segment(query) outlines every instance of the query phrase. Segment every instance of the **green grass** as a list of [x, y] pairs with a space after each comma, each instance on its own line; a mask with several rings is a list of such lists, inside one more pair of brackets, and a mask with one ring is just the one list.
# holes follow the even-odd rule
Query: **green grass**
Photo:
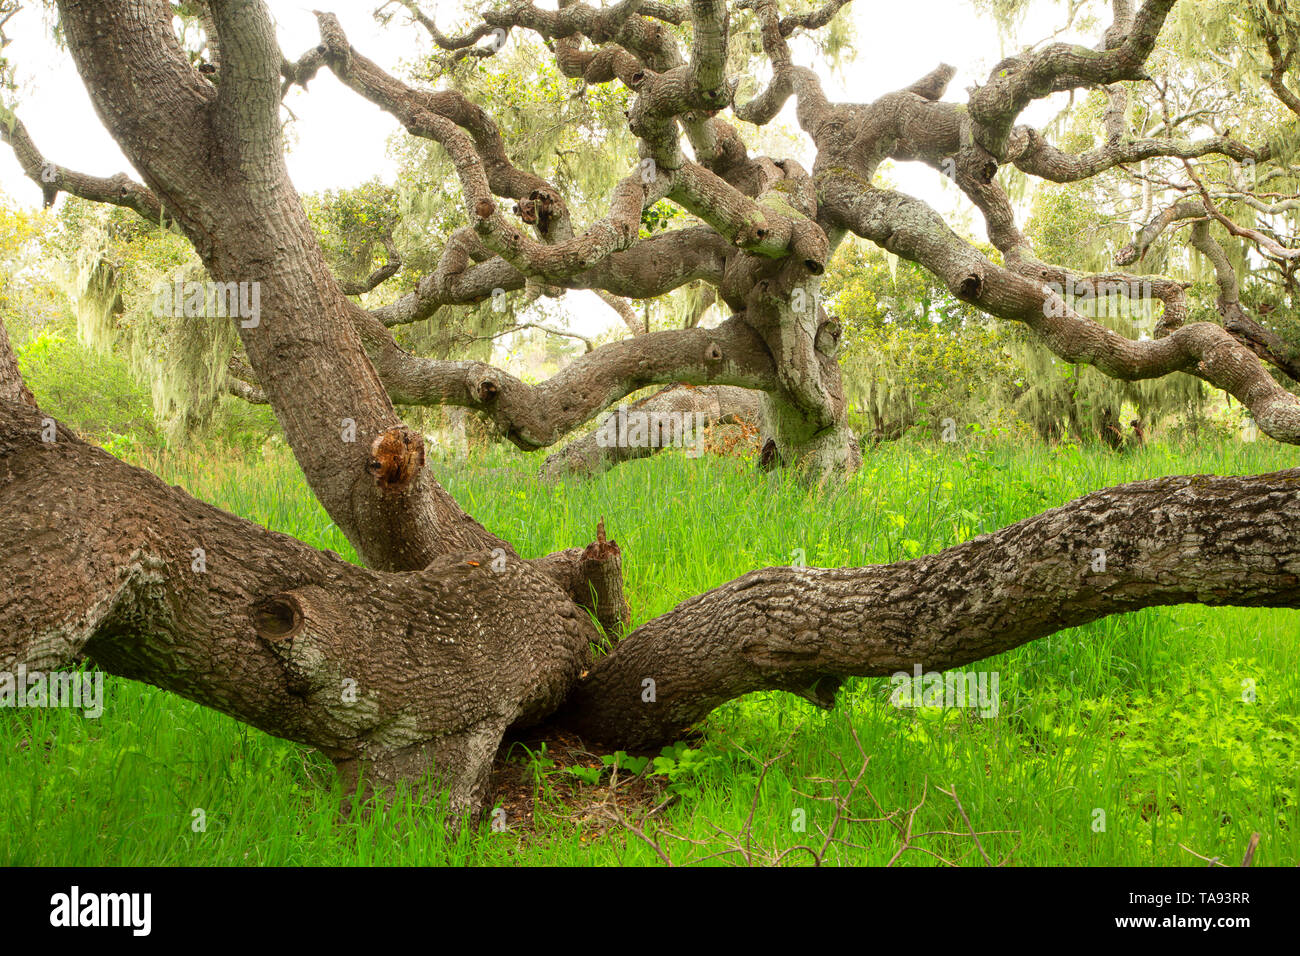
[[[972, 667], [1000, 674], [1000, 709], [992, 720], [963, 709], [893, 707], [889, 679], [850, 680], [830, 714], [785, 693], [759, 694], [719, 707], [671, 769], [672, 802], [651, 823], [703, 845], [663, 839], [675, 862], [722, 851], [754, 810], [749, 835], [759, 859], [800, 843], [818, 844], [832, 813], [823, 779], [857, 772], [861, 760], [853, 732], [871, 758], [848, 813], [868, 819], [920, 805], [913, 822], [914, 845], [956, 862], [983, 862], [949, 790], [979, 831], [982, 848], [992, 859], [1016, 864], [1115, 865], [1199, 863], [1185, 848], [1238, 863], [1253, 831], [1262, 834], [1256, 865], [1300, 865], [1300, 611], [1187, 607], [1148, 610], [1065, 631]], [[66, 710], [0, 710], [0, 863], [55, 865], [637, 864], [658, 862], [654, 850], [627, 831], [572, 819], [605, 794], [606, 782], [581, 786], [582, 800], [565, 803], [552, 791], [572, 774], [540, 764], [535, 829], [444, 836], [438, 811], [400, 797], [388, 811], [340, 825], [331, 768], [322, 757], [150, 686], [107, 678], [105, 714], [95, 721]], [[811, 566], [898, 561], [999, 528], [1098, 487], [1171, 473], [1249, 474], [1297, 465], [1296, 450], [1268, 442], [1151, 449], [1129, 456], [1088, 449], [898, 443], [877, 449], [847, 488], [817, 495], [737, 460], [662, 457], [630, 464], [589, 482], [544, 487], [531, 479], [541, 459], [499, 452], [465, 467], [433, 463], [435, 472], [466, 509], [528, 556], [586, 543], [601, 516], [622, 548], [635, 625], [756, 566], [791, 563], [798, 548]], [[292, 459], [280, 455], [254, 465], [207, 457], [165, 462], [163, 477], [222, 507], [353, 559], [353, 551], [310, 495]], [[887, 822], [844, 824], [828, 863], [887, 863], [899, 846], [898, 832]], [[938, 860], [916, 849], [900, 862], [928, 865]], [[765, 774], [755, 801], [762, 763], [786, 752]], [[195, 832], [196, 809], [204, 812], [207, 829]], [[653, 804], [626, 810], [634, 821]]]

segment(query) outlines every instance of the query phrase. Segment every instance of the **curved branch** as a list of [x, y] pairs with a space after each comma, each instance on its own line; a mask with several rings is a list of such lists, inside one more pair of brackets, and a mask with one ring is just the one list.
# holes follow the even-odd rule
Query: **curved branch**
[[722, 702], [760, 689], [784, 689], [829, 708], [844, 676], [912, 675], [914, 666], [936, 672], [978, 661], [1060, 630], [1136, 609], [1194, 602], [1212, 606], [1300, 607], [1300, 469], [1247, 478], [1170, 477], [1101, 490], [1003, 529], [912, 561], [858, 568], [824, 569], [777, 567], [756, 571], [683, 603], [632, 632], [579, 683], [553, 723], [592, 739], [640, 749], [672, 741]]
[[413, 405], [456, 405], [478, 409], [494, 421], [508, 439], [525, 451], [550, 446], [620, 398], [645, 386], [675, 382], [694, 384], [724, 384], [766, 390], [780, 387], [773, 361], [761, 337], [737, 316], [712, 329], [687, 329], [656, 332], [610, 343], [579, 357], [543, 383], [533, 386], [483, 362], [425, 360], [404, 352], [395, 345], [388, 331], [363, 311], [357, 320], [374, 365], [395, 403]]
[[1295, 381], [1300, 382], [1300, 355], [1277, 334], [1263, 327], [1246, 312], [1240, 301], [1237, 276], [1221, 244], [1210, 235], [1208, 222], [1201, 220], [1192, 225], [1190, 244], [1209, 259], [1214, 269], [1219, 290], [1217, 305], [1227, 331], [1262, 359], [1274, 365]]
[[[563, 278], [554, 284], [567, 288], [601, 290], [619, 297], [646, 299], [661, 295], [699, 279], [720, 285], [736, 249], [710, 228], [699, 226], [659, 233], [638, 242], [634, 249], [616, 252], [590, 269]], [[428, 319], [442, 306], [478, 303], [495, 294], [524, 289], [526, 276], [503, 259], [495, 257], [482, 262], [444, 270], [441, 263], [438, 273], [420, 278], [416, 289], [391, 304], [372, 310], [371, 315], [389, 327]]]
[[[471, 206], [493, 195], [535, 201], [544, 195], [548, 203], [547, 216], [567, 225], [568, 215], [558, 190], [545, 179], [518, 168], [509, 161], [499, 129], [487, 113], [456, 90], [429, 92], [416, 90], [399, 81], [351, 47], [335, 16], [321, 13], [319, 18], [326, 62], [343, 83], [399, 120], [414, 135], [435, 140], [447, 150], [466, 188], [466, 201]], [[550, 231], [543, 225], [539, 230], [544, 236]]]
[[1039, 131], [1027, 126], [1017, 126], [1011, 131], [1005, 158], [1024, 172], [1057, 183], [1077, 182], [1119, 165], [1160, 157], [1187, 159], [1213, 154], [1223, 155], [1237, 161], [1256, 160], [1259, 154], [1251, 148], [1231, 138], [1218, 136], [1194, 142], [1183, 142], [1167, 139], [1137, 139], [1109, 141], [1106, 145], [1078, 154], [1068, 153], [1048, 143]]
[[[775, 0], [741, 0], [738, 7], [754, 10], [759, 20], [762, 45], [773, 65], [773, 78], [767, 87], [746, 104], [732, 104], [737, 117], [757, 125], [765, 125], [778, 114], [789, 96], [794, 95], [798, 98], [797, 114], [801, 127], [811, 135], [815, 135], [829, 108], [820, 80], [812, 70], [793, 65], [786, 38], [793, 32], [794, 26], [784, 30], [785, 22], [779, 19]], [[824, 8], [827, 23], [843, 5], [831, 4]]]
[[[1286, 85], [1285, 79], [1296, 52], [1294, 48], [1283, 53], [1278, 35], [1270, 29], [1265, 36], [1266, 47], [1272, 61], [1272, 70], [1265, 76], [1270, 87], [1281, 102], [1296, 115], [1300, 117], [1300, 96]], [[1281, 16], [1281, 10], [1274, 8], [1273, 12]]]
[[383, 237], [383, 242], [387, 256], [386, 262], [372, 271], [367, 278], [358, 282], [340, 282], [341, 287], [346, 295], [362, 295], [372, 291], [400, 271], [402, 264], [402, 259], [390, 234]]
[[107, 178], [87, 175], [47, 161], [35, 145], [22, 121], [11, 112], [3, 111], [0, 115], [0, 138], [10, 145], [25, 175], [42, 189], [45, 207], [51, 206], [60, 191], [94, 202], [111, 204], [131, 209], [152, 225], [170, 226], [170, 221], [156, 195], [146, 187], [133, 181], [123, 172]]
[[693, 387], [673, 384], [629, 406], [610, 412], [591, 434], [576, 439], [548, 457], [541, 470], [541, 478], [556, 479], [569, 475], [593, 476], [624, 462], [650, 457], [669, 447], [684, 447], [691, 458], [704, 452], [704, 427], [717, 424], [758, 423], [762, 420], [762, 403], [759, 393], [747, 389], [723, 385]]
[[1132, 242], [1123, 247], [1116, 255], [1115, 260], [1118, 265], [1125, 266], [1144, 258], [1148, 249], [1155, 241], [1172, 223], [1189, 219], [1203, 218], [1206, 214], [1203, 203], [1193, 200], [1187, 200], [1172, 204], [1161, 211], [1146, 224], [1142, 228]]
[[[614, 295], [602, 289], [595, 289], [595, 294], [617, 314], [626, 327], [634, 336], [647, 333], [649, 329], [642, 324], [632, 307], [623, 297]], [[591, 351], [590, 342], [587, 351]]]
[[1178, 370], [1194, 375], [1235, 396], [1249, 409], [1263, 432], [1280, 441], [1300, 445], [1300, 399], [1280, 387], [1262, 366], [1257, 356], [1217, 325], [1196, 322], [1152, 341], [1133, 341], [1071, 310], [1055, 290], [993, 263], [955, 234], [927, 204], [904, 194], [879, 190], [835, 175], [826, 175], [818, 182], [825, 197], [825, 214], [834, 222], [904, 258], [919, 263], [941, 278], [956, 297], [998, 317], [1019, 321], [1038, 332], [1050, 351], [1066, 361], [1091, 365], [1111, 377], [1127, 380], [1157, 378]]
[[977, 139], [995, 155], [1001, 155], [1014, 119], [1035, 99], [1084, 86], [1104, 86], [1124, 80], [1137, 80], [1145, 78], [1144, 63], [1154, 47], [1160, 29], [1176, 0], [1146, 0], [1125, 30], [1110, 32], [1100, 51], [1063, 43], [1052, 44], [1038, 51], [1005, 59], [995, 66], [987, 84], [974, 90], [969, 101], [970, 114], [975, 123]]

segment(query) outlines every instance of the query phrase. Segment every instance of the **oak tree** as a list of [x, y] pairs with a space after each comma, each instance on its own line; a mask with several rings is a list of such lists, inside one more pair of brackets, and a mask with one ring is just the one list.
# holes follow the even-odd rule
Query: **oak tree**
[[[87, 444], [37, 410], [4, 338], [0, 346], [0, 668], [49, 669], [80, 661], [181, 694], [330, 756], [350, 784], [425, 780], [466, 810], [482, 806], [492, 759], [505, 732], [547, 721], [617, 747], [667, 742], [723, 701], [762, 688], [787, 690], [829, 708], [844, 677], [953, 667], [1109, 614], [1180, 602], [1300, 608], [1300, 469], [1247, 478], [1172, 477], [1101, 490], [1021, 523], [913, 561], [857, 569], [763, 568], [694, 598], [627, 634], [620, 549], [604, 537], [555, 555], [525, 556], [475, 521], [441, 487], [393, 405], [454, 404], [481, 411], [520, 449], [546, 449], [630, 393], [654, 384], [707, 405], [711, 416], [759, 416], [774, 461], [813, 481], [831, 481], [860, 465], [836, 355], [841, 331], [822, 306], [818, 283], [835, 248], [854, 235], [926, 269], [961, 304], [1029, 328], [1055, 356], [1130, 381], [1184, 372], [1236, 397], [1272, 439], [1300, 444], [1300, 399], [1279, 380], [1297, 373], [1295, 352], [1244, 302], [1228, 248], [1248, 247], [1290, 297], [1300, 246], [1275, 224], [1295, 208], [1298, 27], [1284, 0], [1249, 0], [1231, 9], [1235, 62], [1258, 79], [1276, 121], [1263, 138], [1214, 127], [1215, 117], [1173, 115], [1186, 57], [1159, 78], [1151, 62], [1176, 0], [1117, 0], [1095, 46], [1050, 42], [1005, 59], [962, 97], [947, 90], [955, 69], [941, 63], [870, 103], [835, 103], [790, 49], [793, 35], [827, 29], [847, 0], [792, 11], [771, 0], [622, 0], [604, 8], [567, 0], [551, 11], [520, 0], [489, 8], [462, 34], [446, 35], [414, 1], [401, 6], [448, 56], [491, 58], [516, 33], [541, 37], [563, 76], [629, 91], [626, 125], [640, 155], [610, 191], [600, 217], [576, 222], [564, 191], [509, 155], [494, 117], [458, 89], [409, 85], [351, 46], [340, 17], [319, 13], [320, 43], [305, 51], [282, 51], [263, 0], [59, 0], [59, 27], [99, 116], [140, 176], [90, 177], [44, 156], [16, 115], [0, 127], [27, 174], [45, 190], [123, 206], [188, 238], [213, 283], [257, 284], [260, 320], [234, 320], [251, 393], [269, 402], [315, 495], [366, 564], [359, 567], [206, 505]], [[324, 70], [442, 150], [456, 171], [465, 225], [445, 237], [434, 268], [400, 298], [370, 310], [354, 301], [359, 286], [337, 279], [285, 168], [281, 101]], [[730, 315], [722, 324], [637, 334], [586, 352], [550, 379], [533, 386], [483, 362], [423, 358], [398, 347], [392, 328], [512, 290], [593, 289], [614, 300], [646, 300], [703, 280]], [[1130, 170], [1180, 198], [1158, 208], [1106, 272], [1083, 272], [1038, 258], [999, 174], [1010, 170], [1059, 184]], [[995, 257], [962, 238], [925, 202], [876, 181], [884, 161], [926, 163], [949, 177], [982, 214]], [[1123, 271], [1179, 227], [1215, 271], [1222, 322], [1188, 322], [1185, 282]], [[1076, 150], [1019, 121], [1033, 101], [1072, 90], [1104, 97], [1097, 140]], [[1159, 320], [1150, 339], [1128, 338], [1089, 317], [1076, 301], [1080, 287], [1158, 302]], [[770, 124], [789, 102], [816, 157], [811, 166], [750, 151], [740, 130]], [[765, 82], [741, 83], [730, 52], [739, 37], [757, 38]], [[196, 63], [176, 30], [181, 11], [201, 19], [207, 55]], [[643, 215], [662, 201], [684, 212], [683, 225], [642, 235]], [[1252, 181], [1213, 182], [1199, 161], [1250, 163]], [[599, 626], [620, 641], [593, 657]]]

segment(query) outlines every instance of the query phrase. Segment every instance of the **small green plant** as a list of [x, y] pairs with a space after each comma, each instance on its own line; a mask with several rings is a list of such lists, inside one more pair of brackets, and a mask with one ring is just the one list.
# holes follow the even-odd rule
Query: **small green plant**
[[704, 768], [716, 762], [719, 758], [712, 756], [704, 756], [701, 750], [691, 748], [684, 743], [680, 742], [663, 748], [660, 755], [654, 758], [652, 775], [667, 777], [669, 783], [668, 792], [682, 792], [688, 789]]
[[605, 767], [590, 767], [575, 766], [567, 768], [567, 772], [576, 777], [584, 784], [589, 785], [594, 785], [598, 783], [604, 772]]
[[517, 742], [511, 745], [511, 753], [516, 745], [525, 752], [526, 756], [518, 758], [527, 768], [535, 787], [541, 786], [549, 773], [553, 772], [556, 767], [556, 762], [547, 755], [547, 743], [542, 741], [535, 752], [523, 744]]
[[650, 762], [650, 757], [634, 757], [620, 749], [613, 754], [602, 756], [602, 763], [609, 769], [616, 769], [629, 773], [634, 776], [641, 774]]
[[636, 776], [642, 773], [650, 763], [650, 757], [636, 757], [629, 755], [625, 750], [601, 756], [601, 767], [588, 767], [576, 766], [567, 768], [567, 772], [578, 778], [583, 784], [594, 785], [598, 783], [606, 771], [616, 770]]

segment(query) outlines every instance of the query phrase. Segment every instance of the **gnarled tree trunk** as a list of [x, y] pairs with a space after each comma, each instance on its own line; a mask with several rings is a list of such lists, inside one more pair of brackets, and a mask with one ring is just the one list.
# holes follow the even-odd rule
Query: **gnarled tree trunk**
[[1166, 478], [1108, 489], [934, 555], [893, 565], [839, 569], [771, 568], [755, 571], [687, 602], [636, 629], [594, 665], [589, 656], [598, 633], [572, 596], [584, 572], [601, 587], [613, 630], [627, 620], [619, 581], [593, 575], [586, 562], [607, 569], [612, 542], [532, 563], [486, 549], [446, 554], [418, 572], [386, 572], [359, 567], [211, 507], [83, 442], [27, 404], [3, 397], [0, 419], [0, 671], [47, 670], [88, 659], [106, 671], [170, 690], [281, 737], [315, 746], [336, 762], [350, 791], [360, 775], [383, 789], [405, 779], [448, 789], [455, 809], [480, 808], [491, 763], [505, 731], [550, 720], [614, 747], [644, 747], [670, 741], [727, 699], [761, 689], [787, 689], [828, 708], [843, 677], [958, 666], [1105, 615], [1176, 603], [1300, 608], [1300, 469], [1252, 478]]
[[[1014, 121], [1030, 102], [1052, 92], [1137, 81], [1174, 0], [1116, 3], [1116, 20], [1098, 51], [1057, 43], [1003, 62], [964, 105], [940, 101], [955, 71], [946, 65], [870, 104], [830, 104], [813, 72], [793, 64], [787, 42], [795, 30], [824, 26], [844, 2], [782, 19], [773, 0], [749, 0], [774, 76], [753, 100], [739, 104], [727, 75], [728, 8], [724, 0], [694, 0], [684, 7], [634, 0], [599, 9], [568, 1], [552, 12], [522, 2], [485, 13], [482, 27], [449, 39], [420, 14], [440, 47], [464, 50], [494, 30], [531, 29], [550, 41], [562, 71], [591, 83], [620, 82], [636, 94], [627, 116], [644, 161], [615, 187], [607, 216], [579, 230], [554, 186], [511, 163], [492, 119], [457, 92], [411, 90], [351, 48], [336, 17], [319, 14], [322, 42], [293, 64], [282, 56], [261, 0], [208, 0], [216, 73], [200, 73], [180, 49], [167, 0], [59, 0], [62, 28], [98, 113], [146, 183], [95, 179], [56, 167], [53, 180], [20, 124], [4, 127], [26, 171], [46, 187], [122, 204], [183, 230], [215, 281], [260, 283], [261, 317], [238, 330], [251, 365], [316, 496], [370, 567], [360, 568], [202, 504], [77, 439], [36, 411], [3, 336], [0, 340], [0, 669], [52, 667], [87, 658], [111, 672], [166, 688], [331, 756], [348, 782], [422, 779], [448, 786], [456, 808], [479, 807], [491, 758], [505, 730], [550, 718], [622, 747], [664, 742], [726, 699], [761, 688], [787, 689], [828, 707], [843, 676], [962, 664], [1104, 615], [1181, 602], [1300, 607], [1300, 470], [1249, 478], [1169, 478], [1099, 491], [1055, 510], [917, 561], [861, 569], [761, 569], [695, 598], [628, 634], [610, 655], [591, 662], [592, 618], [615, 634], [627, 623], [618, 547], [599, 532], [592, 545], [526, 561], [461, 510], [425, 468], [421, 438], [401, 425], [391, 402], [459, 404], [486, 412], [520, 448], [545, 448], [625, 395], [649, 385], [675, 383], [760, 389], [775, 455], [819, 478], [857, 466], [836, 357], [839, 329], [820, 306], [818, 282], [834, 246], [850, 231], [933, 271], [959, 299], [1034, 329], [1054, 354], [1129, 380], [1186, 371], [1242, 399], [1267, 435], [1300, 444], [1300, 400], [1273, 381], [1252, 346], [1214, 324], [1185, 324], [1181, 285], [1157, 283], [1166, 314], [1155, 341], [1130, 341], [1075, 312], [1050, 285], [1073, 275], [1035, 259], [994, 176], [1003, 164], [1064, 182], [1148, 156], [1277, 158], [1223, 137], [1197, 143], [1127, 137], [1122, 108], [1107, 112], [1108, 145], [1069, 156]], [[331, 275], [285, 168], [279, 122], [281, 81], [303, 83], [323, 67], [446, 151], [462, 183], [467, 225], [448, 239], [436, 269], [407, 297], [373, 312], [360, 309]], [[428, 361], [400, 351], [387, 328], [530, 283], [646, 299], [702, 278], [733, 313], [719, 328], [652, 333], [593, 350], [546, 383], [530, 386], [482, 363]], [[960, 238], [923, 202], [871, 182], [884, 159], [925, 162], [947, 171], [984, 214], [1000, 265]], [[818, 155], [811, 174], [792, 162], [750, 156], [722, 109], [762, 126], [791, 98]], [[642, 211], [667, 197], [704, 223], [641, 240]], [[1281, 261], [1296, 257], [1260, 231], [1236, 231]], [[690, 58], [666, 26], [691, 20]], [[1238, 299], [1223, 287], [1225, 315]]]

